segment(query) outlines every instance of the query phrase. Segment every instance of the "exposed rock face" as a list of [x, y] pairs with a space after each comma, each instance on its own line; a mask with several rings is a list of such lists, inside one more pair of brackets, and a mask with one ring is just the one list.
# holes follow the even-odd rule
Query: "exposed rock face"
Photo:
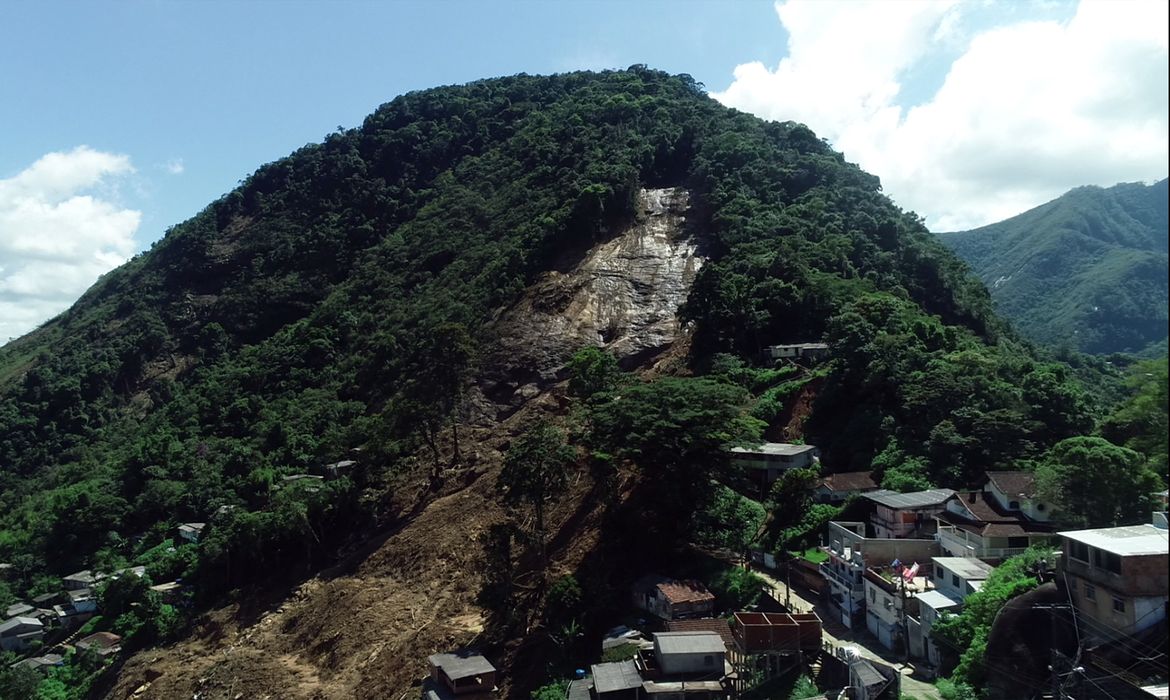
[[502, 348], [494, 365], [505, 368], [499, 382], [486, 388], [489, 396], [497, 402], [516, 405], [546, 384], [559, 378], [569, 357], [583, 346], [603, 347], [628, 364], [654, 356], [671, 345], [680, 333], [677, 314], [703, 261], [684, 229], [690, 193], [680, 188], [643, 189], [640, 194], [637, 222], [612, 240], [592, 248], [578, 266], [568, 273], [549, 272], [536, 282], [516, 305], [503, 314], [497, 323]]

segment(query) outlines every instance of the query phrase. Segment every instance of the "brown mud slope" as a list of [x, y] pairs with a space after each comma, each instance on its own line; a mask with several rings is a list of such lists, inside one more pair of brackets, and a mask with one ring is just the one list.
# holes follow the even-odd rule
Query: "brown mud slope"
[[[417, 685], [427, 672], [427, 655], [477, 642], [488, 615], [475, 601], [483, 580], [484, 554], [477, 538], [491, 525], [507, 517], [494, 488], [502, 456], [499, 448], [539, 411], [558, 409], [558, 402], [547, 396], [531, 403], [494, 431], [481, 433], [475, 446], [487, 465], [448, 479], [452, 483], [401, 530], [390, 535], [350, 572], [333, 576], [327, 571], [297, 587], [278, 607], [258, 613], [236, 604], [210, 612], [193, 635], [169, 647], [145, 650], [127, 660], [107, 698], [153, 699], [196, 698], [200, 700], [385, 698], [396, 700], [419, 693]], [[583, 473], [576, 476], [549, 529], [555, 539], [573, 543], [555, 554], [551, 575], [574, 570], [584, 554], [597, 543], [594, 504], [585, 502], [592, 483]]]
[[[487, 612], [474, 601], [482, 586], [486, 557], [479, 536], [509, 517], [499, 502], [495, 484], [508, 442], [536, 418], [564, 416], [567, 402], [562, 395], [565, 362], [582, 345], [603, 345], [628, 367], [673, 373], [683, 366], [687, 339], [675, 318], [702, 259], [685, 233], [689, 197], [684, 189], [642, 190], [637, 221], [589, 251], [565, 273], [556, 273], [534, 286], [494, 323], [502, 346], [487, 358], [485, 373], [469, 395], [473, 426], [460, 426], [462, 451], [472, 464], [445, 472], [441, 484], [430, 483], [426, 457], [419, 459], [410, 482], [392, 490], [407, 512], [400, 529], [386, 533], [346, 562], [307, 581], [288, 594], [269, 592], [274, 602], [266, 607], [257, 594], [243, 594], [241, 602], [207, 613], [189, 637], [168, 647], [146, 650], [128, 658], [105, 697], [113, 699], [281, 700], [390, 699], [417, 696], [428, 655], [471, 644], [483, 647], [504, 675], [501, 690], [527, 686], [542, 672], [549, 653], [549, 634], [535, 627], [539, 609], [530, 602], [517, 603], [520, 631], [491, 646], [483, 629], [493, 632]], [[550, 580], [581, 569], [583, 559], [600, 551], [602, 507], [585, 468], [575, 474], [566, 495], [548, 516]], [[533, 580], [522, 577], [516, 582], [523, 600], [532, 601]], [[625, 482], [616, 487], [617, 499], [625, 501], [631, 490]]]

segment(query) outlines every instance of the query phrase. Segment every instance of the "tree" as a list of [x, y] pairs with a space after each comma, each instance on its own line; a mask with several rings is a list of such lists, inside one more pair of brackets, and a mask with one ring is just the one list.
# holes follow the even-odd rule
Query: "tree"
[[505, 504], [513, 506], [525, 503], [531, 506], [534, 520], [533, 535], [537, 543], [542, 566], [546, 563], [545, 542], [545, 503], [558, 501], [567, 482], [567, 469], [576, 457], [575, 452], [566, 442], [565, 436], [560, 430], [545, 422], [540, 422], [523, 434], [509, 447], [498, 482], [498, 488], [503, 492]]
[[1117, 444], [1121, 444], [1145, 455], [1150, 467], [1165, 475], [1170, 451], [1170, 431], [1166, 428], [1170, 420], [1170, 405], [1167, 357], [1138, 363], [1132, 369], [1126, 383], [1132, 394], [1127, 401], [1105, 420], [1101, 430], [1104, 437]]
[[722, 485], [713, 485], [715, 494], [709, 505], [697, 516], [695, 526], [695, 538], [700, 544], [726, 549], [746, 557], [750, 546], [754, 542], [765, 519], [765, 508], [758, 503], [748, 499], [732, 489]]
[[1132, 450], [1118, 446], [1100, 437], [1074, 437], [1059, 442], [1040, 459], [1035, 473], [1038, 496], [1054, 506], [1057, 518], [1069, 526], [1107, 527], [1145, 521], [1154, 507], [1153, 494], [1164, 487], [1159, 476], [1147, 466], [1142, 455]]
[[597, 347], [587, 347], [575, 353], [567, 365], [570, 375], [568, 390], [570, 394], [588, 399], [596, 395], [612, 391], [617, 388], [623, 379], [623, 375], [614, 356]]
[[662, 535], [670, 542], [679, 543], [691, 532], [695, 514], [703, 509], [713, 495], [709, 480], [728, 474], [728, 446], [758, 442], [764, 423], [745, 414], [748, 394], [744, 389], [706, 378], [662, 377], [653, 382], [627, 386], [609, 400], [593, 406], [590, 411], [591, 430], [589, 439], [593, 447], [633, 463], [646, 474], [655, 486], [655, 496], [648, 506]]

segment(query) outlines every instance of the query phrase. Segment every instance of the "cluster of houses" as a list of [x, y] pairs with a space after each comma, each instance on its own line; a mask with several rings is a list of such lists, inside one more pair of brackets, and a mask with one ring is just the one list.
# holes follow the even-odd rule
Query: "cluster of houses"
[[[754, 679], [775, 677], [804, 662], [805, 656], [819, 652], [822, 644], [821, 621], [815, 613], [794, 614], [783, 612], [737, 611], [728, 617], [715, 617], [715, 597], [701, 582], [648, 575], [636, 581], [631, 590], [631, 601], [636, 608], [655, 617], [662, 631], [646, 634], [623, 626], [611, 630], [601, 642], [601, 653], [623, 647], [622, 660], [597, 663], [578, 670], [566, 696], [572, 700], [722, 700], [733, 696]], [[424, 687], [424, 700], [490, 697], [497, 683], [497, 670], [479, 653], [463, 651], [429, 656], [431, 675]]]
[[1034, 545], [1051, 543], [1060, 575], [1088, 646], [1135, 638], [1165, 623], [1169, 585], [1166, 513], [1154, 513], [1150, 524], [1059, 532], [1051, 523], [1052, 507], [1038, 498], [1032, 473], [1015, 471], [988, 472], [981, 490], [965, 492], [937, 489], [903, 494], [882, 490], [858, 475], [836, 475], [825, 479], [820, 490], [826, 501], [842, 497], [841, 484], [849, 483], [869, 514], [866, 519], [830, 522], [826, 534], [828, 559], [820, 565], [828, 607], [841, 625], [866, 630], [883, 646], [938, 667], [944, 651], [931, 633], [933, 624], [945, 614], [960, 612], [968, 596], [979, 590], [998, 564]]
[[[51, 645], [56, 646], [71, 642], [76, 650], [104, 657], [117, 653], [121, 647], [121, 638], [109, 632], [99, 632], [74, 641], [75, 632], [100, 612], [99, 585], [126, 576], [146, 577], [146, 566], [132, 566], [107, 573], [83, 570], [62, 577], [60, 590], [31, 598], [28, 602], [18, 601], [6, 609], [0, 627], [0, 651], [22, 654]], [[13, 665], [41, 670], [64, 664], [64, 657], [56, 652], [21, 659]], [[186, 588], [181, 582], [175, 581], [149, 587], [169, 603], [178, 603]], [[206, 523], [183, 523], [176, 529], [176, 536], [184, 542], [197, 543]]]
[[96, 585], [101, 581], [129, 575], [141, 577], [145, 575], [145, 567], [141, 566], [118, 570], [109, 574], [99, 574], [85, 569], [62, 578], [62, 590], [34, 597], [28, 602], [19, 601], [5, 609], [5, 619], [0, 624], [0, 650], [21, 653], [54, 636], [61, 637], [80, 627], [98, 613], [98, 600], [95, 590]]

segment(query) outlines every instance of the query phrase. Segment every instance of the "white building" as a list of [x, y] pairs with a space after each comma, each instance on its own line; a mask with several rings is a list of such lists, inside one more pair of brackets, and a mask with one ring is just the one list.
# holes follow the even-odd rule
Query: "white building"
[[980, 589], [983, 583], [994, 570], [992, 566], [978, 559], [962, 557], [936, 557], [932, 559], [933, 565], [932, 580], [937, 591], [961, 602], [972, 593]]

